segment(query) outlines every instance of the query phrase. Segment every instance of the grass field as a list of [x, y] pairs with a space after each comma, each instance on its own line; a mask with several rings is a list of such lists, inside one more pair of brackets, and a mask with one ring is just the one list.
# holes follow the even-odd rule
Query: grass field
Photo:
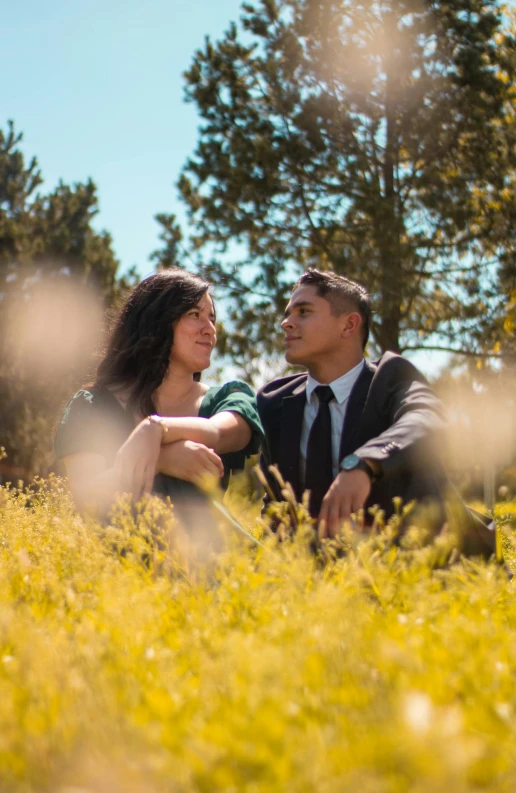
[[[136, 516], [122, 506], [108, 528], [78, 518], [59, 480], [34, 494], [0, 492], [0, 791], [42, 791], [57, 793], [257, 792], [352, 792], [516, 791], [516, 601], [506, 570], [492, 562], [460, 561], [446, 570], [438, 567], [447, 554], [446, 540], [421, 548], [416, 532], [402, 549], [392, 545], [395, 522], [383, 534], [358, 543], [347, 537], [345, 554], [328, 552], [325, 562], [309, 553], [306, 532], [283, 544], [264, 536], [262, 549], [229, 538], [227, 550], [202, 567], [178, 535], [169, 511], [157, 501], [142, 506]], [[259, 534], [255, 508], [239, 515], [246, 526]], [[500, 517], [512, 514], [511, 505], [502, 506]], [[161, 542], [152, 532], [160, 524]]]

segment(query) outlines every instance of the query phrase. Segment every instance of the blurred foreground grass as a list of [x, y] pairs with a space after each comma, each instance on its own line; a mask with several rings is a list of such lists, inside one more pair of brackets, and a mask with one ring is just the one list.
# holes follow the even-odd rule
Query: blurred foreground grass
[[[229, 541], [227, 551], [201, 569], [180, 541], [168, 510], [155, 500], [141, 507], [136, 517], [122, 506], [108, 529], [78, 519], [60, 481], [45, 486], [37, 496], [0, 490], [0, 791], [61, 793], [295, 791], [386, 793], [393, 791], [512, 791], [516, 789], [516, 603], [506, 572], [496, 565], [464, 560], [447, 569], [437, 569], [443, 550], [440, 546], [399, 548], [378, 537], [350, 546], [346, 555], [321, 565], [309, 552], [304, 537], [279, 545], [265, 538], [265, 550]], [[153, 539], [153, 527], [161, 525], [162, 542]], [[242, 519], [248, 524], [257, 514], [249, 509]]]

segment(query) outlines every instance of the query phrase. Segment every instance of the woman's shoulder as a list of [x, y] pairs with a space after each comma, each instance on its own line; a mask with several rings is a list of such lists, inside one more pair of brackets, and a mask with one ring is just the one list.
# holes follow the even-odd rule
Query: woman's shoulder
[[111, 405], [113, 400], [116, 401], [112, 394], [106, 389], [99, 388], [95, 386], [88, 386], [80, 389], [71, 397], [64, 409], [61, 419], [61, 423], [67, 423], [71, 417], [80, 413], [94, 413], [104, 409], [106, 405]]
[[212, 393], [215, 395], [225, 396], [234, 393], [238, 393], [245, 394], [251, 397], [255, 398], [255, 393], [251, 387], [246, 382], [239, 380], [232, 380], [221, 385], [210, 388], [207, 393]]
[[240, 470], [244, 467], [245, 458], [258, 452], [263, 436], [263, 430], [257, 409], [255, 393], [247, 383], [239, 380], [232, 380], [220, 386], [211, 388], [207, 393], [201, 404], [200, 417], [209, 418], [220, 412], [229, 411], [240, 415], [248, 424], [252, 432], [251, 438], [247, 446], [239, 452], [222, 455], [225, 465], [232, 470]]
[[93, 388], [81, 388], [70, 398], [63, 411], [61, 419], [61, 423], [66, 423], [75, 412], [85, 409], [89, 410], [98, 398]]
[[95, 451], [107, 456], [118, 448], [130, 432], [132, 427], [129, 417], [113, 394], [107, 389], [88, 385], [76, 392], [65, 407], [56, 430], [54, 444], [57, 457], [63, 457], [69, 454], [85, 451]]
[[207, 410], [209, 411], [222, 403], [232, 399], [239, 399], [255, 401], [255, 394], [251, 387], [245, 382], [238, 380], [233, 380], [219, 386], [215, 386], [208, 389], [204, 396], [202, 403], [201, 410], [203, 415]]

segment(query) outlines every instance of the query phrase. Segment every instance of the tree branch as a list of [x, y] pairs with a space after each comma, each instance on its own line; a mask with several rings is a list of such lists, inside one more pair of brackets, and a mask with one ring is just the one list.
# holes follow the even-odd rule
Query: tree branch
[[462, 350], [444, 346], [422, 345], [409, 347], [402, 347], [402, 353], [421, 350], [422, 351], [441, 351], [473, 358], [485, 358], [512, 360], [516, 359], [516, 352], [507, 354], [501, 353], [496, 353], [476, 352], [468, 350]]

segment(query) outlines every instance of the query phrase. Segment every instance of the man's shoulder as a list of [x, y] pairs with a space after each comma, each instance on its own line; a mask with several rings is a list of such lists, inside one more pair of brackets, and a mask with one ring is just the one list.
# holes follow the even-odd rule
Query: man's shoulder
[[375, 371], [374, 381], [377, 381], [386, 378], [392, 378], [398, 380], [409, 380], [418, 381], [428, 385], [428, 381], [420, 370], [406, 358], [399, 354], [393, 352], [387, 351], [376, 361], [371, 364]]
[[285, 396], [289, 396], [297, 389], [306, 384], [307, 376], [306, 372], [289, 375], [275, 379], [266, 384], [257, 391], [257, 398], [258, 408], [263, 408], [276, 403], [280, 403]]

